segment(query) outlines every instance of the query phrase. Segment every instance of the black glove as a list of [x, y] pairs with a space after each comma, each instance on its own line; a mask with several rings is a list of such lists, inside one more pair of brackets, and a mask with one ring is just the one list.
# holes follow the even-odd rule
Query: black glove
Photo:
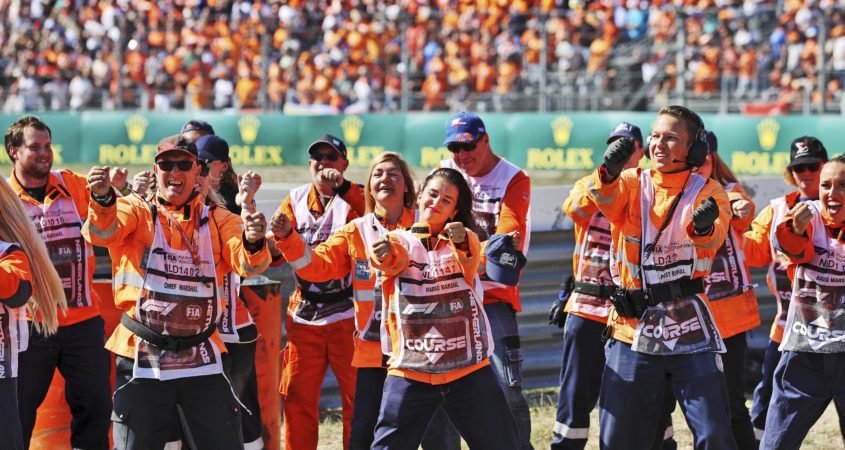
[[701, 202], [701, 203], [692, 214], [692, 218], [694, 230], [697, 235], [704, 235], [710, 232], [715, 221], [719, 214], [719, 209], [717, 204], [713, 197], [709, 195], [709, 197]]
[[555, 325], [559, 328], [563, 328], [565, 324], [567, 314], [564, 312], [565, 306], [572, 292], [574, 285], [574, 279], [572, 275], [569, 275], [562, 281], [559, 296], [552, 304], [549, 314], [549, 325]]
[[606, 149], [604, 155], [604, 164], [607, 174], [615, 179], [621, 172], [635, 150], [633, 139], [623, 137], [611, 142]]

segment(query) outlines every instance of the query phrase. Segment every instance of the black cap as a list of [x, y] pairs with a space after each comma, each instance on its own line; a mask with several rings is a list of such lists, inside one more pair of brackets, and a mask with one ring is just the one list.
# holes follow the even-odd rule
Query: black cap
[[229, 161], [229, 145], [225, 140], [215, 135], [205, 135], [196, 140], [196, 144], [198, 151], [199, 159], [210, 162], [213, 161]]
[[714, 132], [709, 130], [705, 130], [709, 152], [714, 153], [718, 152], [718, 140]]
[[347, 159], [347, 149], [345, 143], [340, 139], [330, 134], [326, 134], [311, 144], [308, 149], [308, 153], [310, 154], [317, 148], [321, 145], [328, 145], [339, 153], [343, 157], [341, 158]]
[[154, 160], [157, 161], [166, 154], [175, 153], [179, 153], [186, 154], [195, 158], [196, 160], [198, 157], [198, 151], [196, 146], [192, 141], [183, 138], [179, 135], [174, 135], [162, 139], [158, 144]]
[[180, 135], [190, 131], [197, 131], [214, 135], [215, 133], [214, 129], [208, 122], [200, 120], [190, 120], [181, 128]]
[[638, 142], [643, 146], [643, 138], [642, 133], [639, 127], [627, 122], [620, 122], [611, 132], [606, 143], [609, 144], [617, 138], [624, 137], [630, 138]]
[[813, 163], [827, 161], [828, 157], [827, 151], [821, 141], [814, 137], [808, 136], [802, 136], [792, 141], [790, 148], [790, 161], [787, 167], [792, 167], [796, 165]]

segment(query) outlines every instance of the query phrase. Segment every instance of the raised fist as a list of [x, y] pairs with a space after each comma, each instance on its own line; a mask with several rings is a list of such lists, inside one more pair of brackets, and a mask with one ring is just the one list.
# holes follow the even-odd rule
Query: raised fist
[[119, 191], [123, 191], [127, 186], [128, 170], [125, 168], [115, 168], [110, 169], [111, 186], [115, 188]]
[[792, 229], [795, 234], [802, 235], [806, 232], [812, 218], [812, 211], [808, 204], [804, 202], [800, 202], [794, 206], [790, 212], [792, 216]]
[[719, 214], [719, 209], [715, 200], [711, 195], [709, 197], [701, 202], [701, 203], [692, 214], [692, 220], [695, 233], [699, 235], [703, 235], [709, 233], [715, 221]]
[[105, 196], [111, 188], [110, 168], [107, 166], [94, 166], [89, 171], [87, 179], [88, 181], [88, 186], [93, 195], [100, 196]]
[[372, 244], [370, 248], [371, 253], [378, 261], [382, 261], [389, 255], [391, 244], [388, 236], [384, 235], [379, 239]]
[[293, 227], [292, 223], [290, 220], [280, 207], [274, 214], [271, 220], [270, 229], [274, 236], [278, 238], [287, 238], [291, 234]]
[[460, 244], [466, 241], [467, 234], [464, 225], [460, 222], [452, 222], [446, 224], [443, 229], [444, 234], [450, 238], [454, 244]]
[[265, 238], [266, 222], [264, 214], [260, 212], [254, 212], [242, 216], [244, 221], [244, 232], [246, 240], [250, 243], [255, 243]]
[[344, 180], [343, 175], [339, 170], [331, 168], [325, 168], [320, 171], [318, 175], [321, 180], [328, 183], [334, 189], [340, 187]]
[[635, 145], [633, 139], [622, 137], [610, 143], [606, 149], [604, 155], [604, 164], [607, 174], [614, 179], [618, 177], [635, 150]]
[[236, 197], [236, 203], [244, 209], [254, 212], [256, 206], [254, 200], [254, 196], [261, 184], [261, 176], [253, 171], [248, 171], [240, 177], [239, 184], [239, 191]]

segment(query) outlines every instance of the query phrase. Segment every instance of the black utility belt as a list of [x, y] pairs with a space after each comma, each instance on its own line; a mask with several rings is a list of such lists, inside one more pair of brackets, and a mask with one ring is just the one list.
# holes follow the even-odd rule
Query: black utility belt
[[643, 296], [650, 306], [655, 306], [660, 303], [666, 302], [688, 297], [705, 292], [702, 278], [690, 279], [692, 278], [684, 278], [674, 281], [649, 285], [646, 290], [647, 294]]
[[579, 281], [575, 281], [573, 286], [573, 292], [584, 294], [604, 299], [610, 299], [617, 286], [610, 284], [599, 284]]
[[179, 352], [190, 348], [200, 344], [210, 338], [216, 329], [215, 325], [196, 335], [188, 336], [176, 336], [159, 334], [140, 322], [134, 319], [124, 312], [121, 317], [121, 324], [127, 328], [137, 336], [160, 349], [175, 352]]
[[337, 303], [351, 300], [353, 297], [353, 288], [349, 286], [339, 291], [331, 293], [320, 293], [310, 292], [303, 290], [300, 291], [302, 299], [311, 303], [317, 303], [324, 304]]
[[628, 318], [640, 318], [644, 312], [646, 308], [656, 306], [661, 303], [670, 302], [678, 299], [690, 297], [704, 292], [704, 287], [702, 278], [692, 279], [687, 278], [669, 282], [650, 285], [647, 289], [634, 289], [628, 290], [618, 286], [610, 298], [611, 302], [620, 316]]

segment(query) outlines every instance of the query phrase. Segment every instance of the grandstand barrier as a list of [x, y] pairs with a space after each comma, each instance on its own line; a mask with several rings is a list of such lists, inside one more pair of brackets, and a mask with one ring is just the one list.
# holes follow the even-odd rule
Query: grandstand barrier
[[[241, 295], [254, 319], [259, 335], [257, 343], [255, 360], [262, 419], [262, 436], [267, 450], [279, 450], [281, 429], [281, 400], [278, 391], [280, 380], [280, 352], [282, 341], [282, 327], [287, 301], [283, 301], [281, 283], [262, 276], [245, 279], [241, 286]], [[39, 409], [30, 447], [31, 450], [53, 450], [68, 447], [70, 442], [70, 429], [71, 415], [65, 400], [64, 380], [56, 369], [48, 394]], [[95, 280], [93, 287], [101, 300], [101, 313], [104, 318], [106, 336], [110, 336], [119, 322], [122, 311], [114, 306], [111, 280]], [[112, 354], [111, 374], [112, 392], [114, 385], [114, 358]]]
[[[451, 155], [442, 144], [448, 113], [373, 114], [364, 115], [296, 116], [277, 114], [230, 114], [219, 112], [179, 113], [103, 112], [92, 111], [75, 114], [61, 113], [45, 113], [41, 116], [52, 128], [56, 164], [83, 163], [115, 166], [152, 164], [157, 143], [161, 138], [178, 133], [182, 124], [196, 116], [212, 123], [217, 133], [229, 142], [231, 157], [235, 166], [307, 166], [307, 146], [320, 136], [329, 133], [343, 138], [347, 145], [350, 165], [365, 167], [382, 151], [401, 152], [412, 166], [431, 167]], [[602, 160], [607, 134], [619, 122], [623, 120], [639, 125], [646, 133], [655, 119], [655, 113], [607, 112], [603, 113], [491, 113], [482, 115], [494, 150], [514, 163], [529, 170], [580, 171], [594, 169]], [[798, 136], [813, 135], [832, 146], [843, 118], [834, 115], [749, 117], [736, 114], [706, 115], [702, 117], [709, 128], [718, 134], [720, 155], [738, 175], [780, 175], [788, 161], [790, 141]], [[0, 115], [0, 127], [7, 128], [18, 116]], [[0, 151], [0, 163], [9, 164], [7, 153]]]

